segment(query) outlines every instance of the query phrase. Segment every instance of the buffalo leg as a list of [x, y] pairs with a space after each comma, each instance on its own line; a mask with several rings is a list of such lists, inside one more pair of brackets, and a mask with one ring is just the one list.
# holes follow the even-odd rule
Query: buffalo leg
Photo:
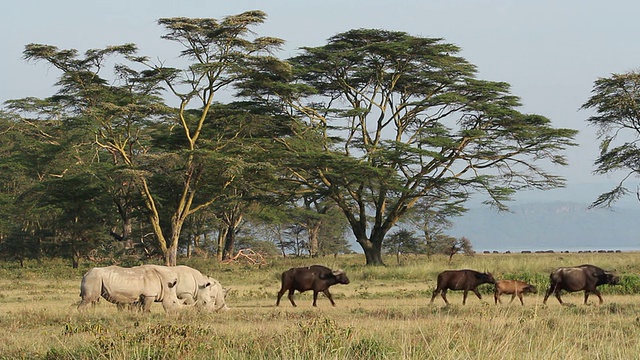
[[594, 294], [598, 296], [599, 300], [599, 304], [603, 304], [603, 299], [600, 292], [597, 289], [596, 291], [595, 289]]
[[495, 291], [494, 294], [494, 298], [495, 304], [498, 304], [498, 302], [502, 303], [500, 297], [500, 293], [497, 291]]
[[286, 291], [286, 289], [285, 288], [281, 288], [277, 295], [276, 306], [279, 306], [280, 301], [282, 296]]
[[430, 302], [431, 303], [435, 302], [434, 301], [434, 300], [440, 291], [440, 289], [437, 289], [433, 291], [432, 296]]
[[[523, 305], [524, 307], [523, 297], [522, 293], [518, 293], [518, 297], [521, 303], [521, 305]], [[513, 302], [513, 297], [512, 300]]]
[[[513, 293], [509, 303], [510, 305], [514, 300], [516, 296], [516, 293]], [[521, 295], [518, 294], [518, 296], [521, 300]]]
[[461, 304], [465, 305], [466, 303], [467, 296], [468, 294], [468, 290], [465, 289], [463, 292], [463, 303]]
[[[599, 300], [599, 304], [603, 304], [603, 299], [600, 292], [596, 289], [596, 290], [590, 292], [598, 296]], [[584, 302], [585, 306], [586, 305], [589, 294], [590, 291], [586, 291], [585, 289]]]
[[472, 289], [472, 290], [478, 298], [478, 299], [482, 299], [482, 297], [478, 290], [476, 289]]
[[546, 292], [543, 300], [543, 304], [546, 304], [548, 298], [554, 291], [554, 287], [552, 286], [550, 286], [548, 290]]
[[555, 293], [555, 297], [556, 297], [560, 304], [563, 304], [563, 302], [561, 298], [561, 292], [558, 288], [554, 293]]
[[441, 296], [444, 300], [447, 305], [449, 305], [449, 303], [446, 297], [446, 294], [447, 290], [445, 289], [444, 288], [441, 292]]
[[288, 294], [288, 298], [293, 306], [296, 307], [297, 307], [296, 303], [294, 301], [293, 297], [295, 289], [290, 289]]
[[327, 289], [323, 291], [324, 295], [329, 299], [333, 307], [334, 305], [335, 307], [335, 303], [328, 289]]

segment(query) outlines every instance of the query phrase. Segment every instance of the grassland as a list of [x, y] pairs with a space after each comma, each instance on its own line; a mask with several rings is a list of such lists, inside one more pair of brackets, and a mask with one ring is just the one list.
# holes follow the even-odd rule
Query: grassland
[[[151, 314], [117, 311], [115, 306], [104, 301], [87, 313], [77, 313], [80, 278], [90, 266], [105, 265], [84, 263], [80, 269], [72, 269], [64, 262], [27, 263], [23, 269], [12, 263], [0, 263], [0, 359], [465, 359], [640, 359], [640, 266], [640, 253], [593, 253], [589, 254], [480, 254], [472, 257], [458, 256], [450, 265], [444, 257], [406, 257], [398, 265], [395, 258], [386, 259], [387, 267], [364, 267], [360, 255], [314, 259], [270, 259], [268, 264], [259, 268], [248, 264], [219, 264], [214, 261], [181, 259], [180, 263], [192, 266], [219, 279], [230, 290], [227, 301], [232, 310], [222, 313], [202, 313], [189, 309], [174, 315], [165, 315], [160, 304], [154, 305]], [[469, 268], [492, 272], [497, 279], [516, 278], [532, 283], [540, 289], [539, 294], [525, 297], [525, 307], [517, 301], [495, 305], [488, 285], [482, 286], [483, 300], [470, 294], [466, 307], [461, 305], [461, 293], [449, 292], [450, 306], [446, 306], [439, 296], [433, 304], [429, 303], [438, 272], [455, 268]], [[582, 305], [582, 293], [567, 294], [562, 297], [570, 305], [562, 306], [552, 297], [545, 306], [542, 301], [550, 271], [559, 266], [579, 265], [590, 263], [621, 274], [623, 285], [601, 288], [606, 303], [597, 306], [597, 297], [592, 297], [588, 305]], [[275, 295], [279, 287], [279, 274], [290, 267], [313, 263], [346, 269], [352, 284], [331, 287], [337, 306], [333, 308], [321, 294], [316, 308], [311, 307], [311, 293], [296, 294], [298, 308], [293, 308], [285, 297], [279, 307], [274, 307]]]

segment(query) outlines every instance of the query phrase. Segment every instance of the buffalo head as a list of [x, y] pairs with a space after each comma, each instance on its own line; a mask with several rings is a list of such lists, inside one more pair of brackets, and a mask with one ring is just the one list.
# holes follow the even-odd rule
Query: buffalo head
[[343, 284], [349, 284], [350, 282], [346, 274], [343, 270], [340, 269], [332, 271], [332, 275], [336, 278], [337, 282]]
[[495, 284], [496, 282], [496, 281], [490, 272], [487, 272], [483, 273], [479, 273], [479, 278], [485, 283]]
[[605, 272], [606, 279], [606, 283], [612, 285], [617, 285], [620, 283], [620, 279], [619, 278], [616, 274], [609, 272]]

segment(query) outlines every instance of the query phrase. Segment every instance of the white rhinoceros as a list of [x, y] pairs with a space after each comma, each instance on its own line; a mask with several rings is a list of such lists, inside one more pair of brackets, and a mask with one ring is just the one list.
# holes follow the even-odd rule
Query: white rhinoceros
[[225, 301], [226, 292], [217, 280], [203, 274], [196, 269], [183, 265], [168, 267], [157, 265], [142, 265], [148, 267], [165, 269], [171, 272], [177, 278], [176, 293], [177, 297], [186, 305], [195, 305], [197, 308], [212, 311], [228, 310]]
[[138, 266], [130, 268], [125, 268], [117, 266], [91, 268], [82, 278], [80, 295], [82, 299], [77, 308], [82, 311], [89, 305], [98, 302], [101, 296], [111, 303], [117, 304], [119, 308], [136, 305], [140, 306], [144, 312], [149, 312], [152, 302], [161, 302], [165, 311], [170, 312], [178, 308], [181, 304], [177, 297], [176, 292], [177, 277], [170, 271], [161, 267], [155, 268], [143, 266]]

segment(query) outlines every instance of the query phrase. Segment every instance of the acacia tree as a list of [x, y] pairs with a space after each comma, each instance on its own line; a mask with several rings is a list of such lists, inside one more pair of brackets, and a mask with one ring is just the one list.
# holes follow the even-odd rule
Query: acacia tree
[[[260, 77], [260, 86], [247, 86], [260, 95], [276, 95], [290, 112], [306, 122], [306, 130], [298, 131], [298, 139], [281, 139], [283, 146], [291, 152], [289, 179], [332, 199], [344, 214], [357, 241], [364, 251], [367, 265], [383, 264], [381, 252], [385, 234], [423, 198], [437, 189], [455, 189], [463, 187], [468, 191], [482, 191], [488, 195], [488, 202], [504, 210], [505, 203], [515, 191], [527, 188], [548, 189], [563, 186], [563, 179], [544, 170], [542, 164], [566, 165], [565, 157], [559, 153], [571, 144], [576, 130], [552, 128], [549, 118], [518, 112], [519, 99], [509, 93], [509, 84], [475, 79], [475, 66], [458, 56], [459, 48], [438, 39], [411, 36], [403, 32], [361, 29], [339, 34], [329, 39], [326, 46], [302, 48], [302, 54], [289, 59], [287, 63], [261, 63], [263, 71], [271, 71], [272, 78]], [[300, 139], [311, 134], [319, 139], [321, 145], [313, 147]]]
[[[150, 65], [151, 69], [146, 75], [150, 78], [159, 78], [179, 101], [179, 107], [173, 118], [173, 124], [179, 128], [182, 134], [182, 183], [171, 219], [170, 241], [164, 240], [161, 224], [154, 197], [150, 189], [145, 190], [145, 200], [151, 215], [151, 222], [167, 256], [165, 262], [174, 266], [181, 227], [188, 216], [211, 205], [218, 197], [215, 192], [198, 192], [198, 185], [207, 179], [205, 162], [200, 159], [209, 155], [214, 156], [224, 148], [225, 142], [216, 143], [215, 139], [205, 139], [201, 137], [203, 128], [207, 121], [214, 121], [216, 115], [210, 112], [215, 95], [229, 85], [238, 80], [243, 71], [243, 63], [252, 57], [267, 54], [281, 46], [283, 40], [268, 37], [248, 38], [251, 33], [250, 28], [265, 21], [266, 13], [259, 11], [250, 11], [237, 15], [225, 17], [222, 21], [211, 19], [166, 18], [157, 21], [169, 31], [163, 38], [179, 43], [184, 49], [180, 55], [192, 62], [184, 69], [166, 67], [162, 65]], [[232, 183], [236, 175], [233, 170], [227, 170], [217, 178], [224, 180], [219, 184], [221, 191]], [[164, 249], [165, 244], [170, 244], [168, 250]], [[148, 63], [146, 58], [140, 62]]]
[[[581, 109], [593, 109], [597, 113], [587, 119], [588, 123], [598, 128], [598, 137], [600, 141], [600, 155], [594, 162], [596, 174], [605, 174], [620, 171], [627, 173], [612, 190], [602, 194], [592, 203], [591, 207], [609, 206], [622, 197], [630, 193], [625, 184], [629, 179], [640, 175], [640, 149], [637, 144], [640, 139], [640, 71], [630, 71], [622, 74], [613, 74], [607, 78], [600, 78], [595, 81], [592, 95], [586, 103], [582, 105]], [[636, 195], [640, 202], [640, 186], [637, 187]]]
[[0, 116], [0, 254], [4, 259], [19, 260], [22, 266], [24, 260], [30, 258], [37, 258], [42, 255], [41, 241], [45, 224], [52, 217], [50, 211], [40, 211], [39, 196], [32, 191], [47, 175], [41, 167], [43, 162], [48, 162], [48, 156], [51, 152], [52, 145], [40, 141], [42, 136], [50, 136], [33, 127], [20, 121], [20, 116], [9, 112], [1, 111]]
[[[14, 234], [24, 238], [17, 243], [30, 243], [32, 255], [41, 252], [49, 255], [70, 257], [74, 268], [78, 266], [80, 258], [96, 248], [105, 238], [107, 234], [104, 230], [105, 224], [112, 221], [113, 208], [104, 186], [103, 175], [113, 169], [94, 159], [101, 159], [91, 149], [93, 134], [86, 125], [86, 120], [71, 114], [59, 102], [52, 100], [23, 99], [6, 102], [8, 108], [25, 112], [37, 117], [27, 118], [14, 114], [11, 129], [1, 140], [12, 149], [0, 160], [0, 168], [12, 169], [7, 173], [12, 179], [14, 189], [22, 189], [14, 195], [13, 203], [21, 210], [10, 217], [14, 223], [19, 224], [19, 231]], [[17, 245], [8, 247], [24, 254]], [[59, 119], [51, 119], [51, 114], [56, 114]], [[15, 183], [21, 177], [20, 184]], [[38, 119], [41, 114], [44, 118]]]
[[215, 110], [218, 117], [217, 121], [204, 129], [206, 136], [223, 139], [231, 133], [234, 139], [226, 144], [224, 151], [229, 160], [227, 162], [234, 174], [237, 174], [234, 181], [218, 193], [221, 197], [213, 209], [221, 225], [218, 235], [217, 257], [221, 260], [228, 259], [234, 255], [236, 238], [247, 216], [261, 210], [265, 207], [272, 207], [287, 201], [293, 195], [278, 183], [277, 173], [277, 164], [273, 139], [289, 135], [290, 118], [273, 112], [276, 109], [265, 107], [263, 103], [238, 101], [224, 106], [217, 106]]
[[387, 254], [395, 254], [397, 263], [400, 264], [400, 254], [422, 254], [427, 252], [427, 248], [425, 242], [423, 240], [416, 236], [414, 232], [406, 229], [400, 229], [390, 234], [387, 241], [383, 244], [383, 248]]
[[[226, 145], [235, 138], [234, 133], [219, 139], [202, 137], [204, 125], [217, 119], [212, 109], [216, 94], [238, 79], [244, 68], [242, 63], [253, 57], [268, 53], [282, 44], [280, 38], [250, 38], [250, 27], [262, 23], [267, 15], [260, 11], [250, 11], [241, 14], [227, 17], [221, 20], [210, 19], [165, 18], [157, 22], [168, 30], [163, 38], [180, 44], [183, 48], [181, 55], [189, 63], [183, 68], [174, 68], [151, 62], [148, 57], [136, 56], [137, 48], [132, 44], [87, 51], [84, 58], [78, 58], [76, 50], [60, 50], [51, 46], [32, 44], [27, 46], [24, 57], [30, 60], [45, 60], [62, 71], [58, 100], [64, 99], [66, 105], [78, 114], [90, 120], [95, 128], [95, 145], [113, 155], [113, 161], [122, 167], [123, 173], [130, 175], [141, 195], [148, 218], [167, 265], [175, 265], [180, 234], [186, 219], [195, 213], [208, 207], [219, 198], [219, 194], [238, 177], [238, 170], [233, 168], [234, 160], [221, 154]], [[130, 64], [116, 64], [115, 71], [118, 84], [112, 85], [97, 74], [103, 67], [104, 59], [111, 55], [125, 56]], [[166, 106], [161, 95], [177, 98], [179, 104], [174, 110]]]

